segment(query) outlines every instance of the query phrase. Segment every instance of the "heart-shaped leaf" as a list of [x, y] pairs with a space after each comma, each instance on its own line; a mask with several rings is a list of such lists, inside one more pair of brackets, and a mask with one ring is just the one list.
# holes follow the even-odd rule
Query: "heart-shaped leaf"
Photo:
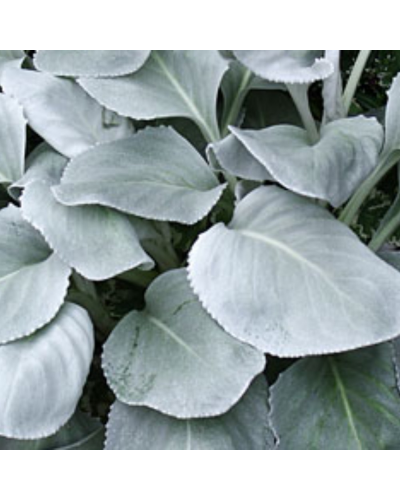
[[400, 399], [396, 383], [392, 359], [392, 350], [390, 344], [383, 345], [337, 356], [304, 359], [296, 363], [281, 375], [271, 391], [271, 416], [273, 425], [278, 435], [280, 449], [320, 450], [377, 449], [400, 449]]
[[383, 140], [383, 130], [375, 118], [356, 117], [356, 118], [337, 120], [328, 124], [322, 128], [320, 141], [310, 146], [307, 133], [304, 129], [288, 125], [282, 125], [257, 131], [232, 128], [232, 132], [247, 149], [270, 173], [274, 178], [284, 186], [300, 194], [329, 201], [335, 207], [339, 206], [347, 200], [359, 185], [376, 167]]
[[0, 435], [10, 438], [21, 439], [39, 439], [55, 433], [70, 419], [75, 410], [88, 374], [92, 358], [94, 345], [93, 327], [85, 310], [76, 305], [66, 303], [52, 322], [27, 339], [23, 339], [0, 347]]
[[0, 94], [0, 183], [11, 183], [16, 181], [23, 175], [24, 169], [25, 146], [26, 138], [26, 121], [24, 117], [22, 108], [14, 99], [3, 94]]
[[218, 91], [222, 77], [229, 66], [217, 51], [152, 51], [150, 58], [138, 72], [128, 76], [110, 79], [80, 79], [79, 82], [87, 92], [105, 106], [124, 116], [128, 116], [136, 119], [151, 120], [156, 118], [175, 117], [186, 117], [193, 120], [198, 125], [209, 142], [218, 140], [219, 134], [216, 113], [216, 103]]
[[0, 233], [2, 237], [0, 241], [0, 301], [1, 305], [0, 326], [0, 345], [29, 335], [49, 322], [58, 312], [64, 300], [69, 282], [70, 268], [52, 253], [40, 234], [26, 222], [22, 218], [20, 211], [12, 205], [0, 211]]
[[15, 97], [23, 107], [29, 125], [53, 147], [62, 154], [68, 157], [74, 157], [97, 144], [115, 140], [132, 135], [132, 126], [129, 121], [103, 108], [93, 99], [84, 92], [80, 86], [73, 81], [34, 71], [15, 69], [8, 69], [5, 73], [3, 79], [3, 87], [6, 93]]
[[152, 219], [173, 221], [185, 224], [194, 224], [205, 216], [217, 202], [226, 186], [219, 184], [215, 175], [197, 151], [172, 128], [146, 128], [131, 138], [96, 147], [75, 159], [68, 166], [62, 179], [61, 185], [54, 188], [55, 197], [62, 203], [70, 206], [96, 204], [107, 206], [137, 216]]
[[145, 62], [150, 54], [150, 50], [46, 50], [39, 50], [34, 58], [35, 66], [40, 70], [60, 76], [87, 77], [110, 77], [126, 75], [137, 71]]
[[336, 220], [328, 211], [305, 199], [272, 186], [259, 188], [249, 194], [238, 204], [232, 221], [228, 227], [218, 224], [201, 236], [190, 253], [189, 275], [194, 290], [209, 313], [229, 332], [237, 338], [275, 355], [287, 357], [338, 352], [374, 344], [395, 338], [400, 332], [400, 275], [365, 247], [348, 228]]
[[253, 383], [241, 401], [223, 416], [205, 419], [180, 420], [169, 417], [150, 409], [129, 406], [117, 401], [112, 407], [107, 428], [106, 449], [111, 450], [265, 450], [274, 448], [274, 437], [268, 422], [267, 386], [264, 377], [259, 377]]
[[235, 57], [244, 65], [250, 69], [257, 75], [271, 81], [293, 84], [300, 83], [310, 83], [327, 78], [332, 74], [334, 69], [332, 63], [328, 60], [324, 58], [324, 51], [312, 51], [308, 50], [300, 51], [288, 50], [284, 51], [262, 50], [236, 50], [234, 53]]
[[97, 420], [83, 413], [78, 410], [67, 424], [63, 427], [55, 434], [47, 438], [36, 440], [19, 440], [0, 437], [0, 450], [102, 450], [104, 446], [104, 429], [102, 424]]
[[195, 418], [219, 415], [229, 410], [240, 398], [248, 387], [252, 379], [263, 370], [265, 363], [264, 356], [253, 348], [237, 341], [221, 329], [204, 310], [190, 288], [185, 269], [165, 273], [151, 284], [146, 294], [146, 308], [143, 312], [134, 311], [124, 318], [112, 333], [104, 348], [103, 366], [108, 382], [120, 401], [129, 404], [149, 407], [179, 418]]

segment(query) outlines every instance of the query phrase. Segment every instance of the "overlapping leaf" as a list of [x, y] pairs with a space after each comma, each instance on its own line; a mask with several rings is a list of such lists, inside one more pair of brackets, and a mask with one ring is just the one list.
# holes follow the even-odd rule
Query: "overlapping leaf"
[[47, 438], [36, 440], [19, 440], [0, 437], [0, 450], [102, 450], [104, 446], [104, 429], [102, 424], [97, 420], [79, 411], [77, 411], [68, 423], [55, 434]]
[[117, 112], [121, 115], [138, 119], [151, 120], [157, 118], [173, 117], [177, 116], [190, 118], [196, 123], [210, 142], [218, 139], [219, 134], [216, 113], [216, 103], [218, 91], [222, 77], [228, 67], [227, 63], [217, 51], [152, 51], [150, 58], [138, 72], [128, 76], [110, 79], [80, 79], [79, 82], [85, 90], [103, 105]]
[[361, 183], [376, 167], [383, 140], [383, 129], [376, 120], [362, 117], [338, 120], [328, 124], [322, 128], [320, 141], [313, 145], [310, 144], [306, 131], [297, 127], [286, 125], [271, 127], [257, 131], [232, 128], [233, 134], [279, 183], [297, 193], [326, 200], [336, 207], [344, 203]]
[[299, 361], [281, 375], [278, 381], [271, 389], [271, 416], [274, 427], [277, 432], [281, 449], [321, 449], [325, 450], [370, 449], [400, 449], [400, 399], [396, 383], [392, 360], [392, 351], [389, 343], [371, 348], [331, 357], [312, 358]]
[[311, 83], [318, 80], [322, 80], [330, 76], [333, 72], [333, 66], [331, 62], [323, 57], [325, 51], [296, 50], [277, 51], [269, 50], [237, 50], [233, 53], [237, 59], [257, 75], [268, 80], [290, 84], [301, 83]]
[[65, 264], [52, 252], [38, 232], [23, 220], [19, 210], [12, 205], [0, 211], [0, 286], [0, 301], [1, 305], [0, 326], [0, 344], [24, 337], [29, 335], [46, 324], [56, 315], [62, 304], [67, 291], [69, 280], [70, 268]]
[[73, 160], [68, 166], [62, 179], [61, 185], [54, 188], [56, 198], [62, 203], [70, 206], [98, 204], [114, 208], [133, 215], [150, 219], [174, 221], [186, 224], [193, 224], [205, 216], [217, 202], [225, 186], [219, 184], [216, 177], [202, 157], [190, 144], [171, 128], [148, 128], [131, 138], [99, 146]]
[[[53, 184], [58, 182], [62, 174], [59, 170], [58, 180], [53, 169], [53, 178], [46, 181], [38, 180], [29, 182], [21, 199], [21, 207], [24, 218], [40, 231], [50, 246], [62, 259], [86, 278], [92, 280], [103, 280], [108, 279], [130, 269], [140, 267], [147, 270], [153, 267], [154, 263], [141, 247], [134, 227], [127, 216], [109, 208], [94, 206], [68, 207], [63, 205], [56, 200], [51, 190]], [[54, 153], [44, 152], [49, 162], [38, 163], [42, 166], [50, 166], [50, 161]]]
[[189, 274], [194, 290], [207, 310], [232, 335], [269, 353], [285, 357], [338, 352], [378, 343], [396, 337], [400, 330], [400, 314], [397, 305], [400, 300], [400, 275], [365, 247], [349, 229], [334, 219], [328, 211], [300, 197], [275, 187], [260, 187], [245, 197], [238, 205], [233, 219], [228, 227], [218, 224], [201, 236], [194, 246], [190, 256]]
[[132, 134], [132, 126], [129, 121], [105, 109], [83, 91], [80, 86], [73, 81], [34, 71], [15, 69], [10, 69], [5, 72], [3, 79], [3, 87], [6, 93], [16, 98], [22, 105], [30, 126], [53, 147], [62, 154], [68, 157], [74, 157], [96, 144], [116, 140]]
[[179, 418], [193, 418], [214, 416], [227, 412], [240, 398], [254, 377], [263, 370], [265, 362], [263, 355], [251, 347], [237, 341], [221, 329], [204, 310], [190, 288], [185, 269], [165, 273], [151, 284], [146, 294], [146, 309], [142, 312], [134, 311], [124, 318], [116, 328], [104, 348], [103, 367], [108, 381], [120, 401], [129, 404], [149, 407]]
[[84, 309], [72, 304], [65, 304], [57, 316], [52, 322], [29, 338], [20, 340], [0, 347], [0, 435], [10, 438], [21, 439], [39, 439], [53, 434], [69, 420], [74, 412], [88, 374], [94, 348], [93, 328], [88, 315]]
[[112, 77], [125, 75], [136, 72], [145, 62], [150, 54], [149, 50], [59, 50], [41, 50], [37, 52], [34, 61], [36, 67], [40, 70], [60, 76], [87, 77]]
[[274, 438], [268, 423], [267, 385], [264, 378], [259, 377], [254, 382], [241, 401], [223, 416], [205, 419], [185, 420], [180, 420], [169, 417], [150, 409], [129, 406], [117, 401], [112, 407], [107, 428], [106, 449], [111, 450], [127, 449], [132, 450], [265, 450], [274, 448]]
[[0, 183], [11, 183], [18, 180], [23, 174], [24, 170], [25, 145], [26, 139], [26, 121], [24, 117], [22, 108], [14, 99], [3, 94], [0, 94]]

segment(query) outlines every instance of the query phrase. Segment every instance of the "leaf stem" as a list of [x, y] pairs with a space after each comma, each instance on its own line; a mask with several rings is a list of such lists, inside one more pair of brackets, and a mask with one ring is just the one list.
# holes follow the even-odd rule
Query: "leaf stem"
[[309, 104], [308, 93], [308, 84], [287, 84], [287, 87], [290, 94], [302, 120], [304, 126], [307, 131], [311, 144], [316, 144], [319, 140], [319, 133], [314, 119], [311, 112]]
[[244, 73], [239, 87], [237, 93], [229, 110], [229, 111], [224, 118], [221, 129], [221, 133], [222, 137], [226, 137], [229, 133], [228, 127], [236, 122], [240, 112], [250, 84], [252, 78], [252, 74], [251, 70], [247, 69]]
[[396, 152], [381, 159], [376, 169], [360, 186], [354, 194], [340, 215], [339, 220], [345, 224], [350, 226], [358, 211], [373, 189], [400, 159], [400, 152]]
[[361, 50], [358, 55], [351, 73], [344, 92], [343, 97], [344, 111], [346, 116], [348, 114], [353, 99], [360, 80], [363, 72], [365, 68], [367, 62], [372, 51], [370, 50]]

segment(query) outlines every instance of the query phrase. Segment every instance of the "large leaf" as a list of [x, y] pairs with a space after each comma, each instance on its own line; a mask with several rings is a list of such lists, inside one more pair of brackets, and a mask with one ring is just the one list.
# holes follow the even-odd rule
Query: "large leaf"
[[194, 246], [190, 256], [189, 275], [195, 291], [210, 314], [232, 335], [270, 353], [285, 357], [338, 352], [378, 343], [396, 337], [400, 331], [400, 275], [365, 247], [348, 228], [333, 218], [328, 211], [301, 197], [272, 186], [259, 188], [249, 194], [238, 204], [232, 221], [228, 227], [218, 224], [201, 236]]
[[96, 206], [67, 207], [58, 202], [51, 191], [52, 184], [39, 181], [28, 183], [21, 199], [21, 207], [24, 218], [40, 231], [52, 249], [67, 263], [88, 280], [106, 280], [133, 268], [140, 267], [145, 270], [151, 269], [154, 265], [153, 260], [145, 253], [140, 244], [134, 227], [130, 221], [129, 217], [112, 209]]
[[2, 85], [2, 78], [5, 70], [10, 67], [19, 68], [21, 65], [25, 57], [25, 54], [23, 50], [0, 50], [0, 85]]
[[320, 141], [313, 145], [309, 143], [307, 132], [301, 128], [288, 125], [282, 125], [257, 131], [249, 130], [232, 129], [233, 133], [247, 149], [271, 174], [279, 182], [284, 186], [300, 194], [329, 201], [335, 208], [345, 202], [359, 185], [376, 167], [383, 140], [383, 129], [374, 118], [357, 117], [355, 118], [338, 120], [328, 124], [322, 128]]
[[51, 73], [58, 76], [89, 77], [109, 77], [126, 75], [135, 72], [144, 64], [150, 53], [150, 50], [41, 50], [37, 52], [34, 61], [36, 66], [39, 70]]
[[300, 51], [288, 50], [284, 51], [262, 50], [237, 50], [233, 52], [237, 59], [257, 75], [271, 81], [293, 84], [298, 83], [309, 83], [329, 77], [333, 72], [334, 68], [331, 62], [323, 57], [325, 51], [312, 51], [308, 50]]
[[87, 312], [78, 306], [66, 303], [52, 322], [29, 338], [20, 340], [0, 347], [0, 435], [17, 439], [39, 439], [53, 434], [65, 424], [74, 413], [89, 371], [93, 353], [94, 343], [93, 328]]
[[134, 311], [124, 318], [115, 329], [104, 347], [103, 366], [108, 382], [120, 401], [129, 404], [149, 407], [179, 418], [193, 418], [215, 416], [226, 412], [240, 399], [254, 377], [263, 370], [265, 363], [264, 356], [253, 348], [237, 341], [221, 329], [204, 310], [190, 288], [185, 269], [166, 272], [151, 284], [146, 294], [146, 308], [143, 312]]
[[46, 324], [56, 315], [62, 304], [68, 288], [70, 268], [55, 255], [51, 251], [39, 233], [26, 222], [22, 218], [19, 210], [12, 205], [0, 211], [0, 286], [0, 301], [1, 305], [0, 326], [0, 344], [8, 342], [29, 335]]
[[106, 449], [111, 450], [265, 450], [274, 448], [274, 438], [269, 426], [267, 397], [268, 391], [264, 377], [258, 377], [239, 403], [223, 416], [205, 419], [185, 420], [180, 420], [169, 417], [150, 409], [129, 406], [117, 401], [112, 408], [107, 428]]
[[102, 424], [97, 420], [79, 411], [77, 411], [68, 423], [55, 434], [47, 438], [36, 440], [19, 440], [0, 437], [0, 450], [102, 450], [104, 446], [104, 429]]
[[78, 157], [69, 164], [62, 179], [61, 185], [54, 188], [57, 199], [64, 204], [72, 206], [81, 205], [98, 204], [111, 207], [130, 214], [150, 219], [176, 221], [186, 224], [193, 224], [205, 216], [217, 202], [225, 186], [219, 184], [211, 169], [197, 151], [172, 128], [147, 128], [131, 138], [99, 146]]
[[18, 180], [23, 174], [24, 168], [25, 147], [26, 137], [26, 121], [24, 117], [22, 108], [15, 100], [5, 95], [0, 94], [0, 183], [11, 183]]
[[217, 51], [181, 51], [153, 51], [147, 63], [135, 74], [123, 77], [110, 79], [80, 79], [79, 83], [95, 98], [102, 104], [124, 116], [128, 116], [137, 119], [151, 120], [157, 118], [181, 116], [192, 119], [200, 128], [205, 136], [210, 142], [218, 139], [219, 134], [216, 113], [216, 103], [218, 91], [222, 77], [229, 66]]
[[278, 436], [280, 449], [340, 449], [400, 449], [400, 398], [396, 384], [392, 360], [392, 349], [388, 343], [379, 346], [337, 356], [305, 359], [296, 363], [281, 375], [271, 391], [271, 415], [273, 424]]
[[113, 141], [132, 134], [132, 127], [129, 121], [103, 108], [82, 90], [80, 86], [73, 81], [34, 71], [12, 69], [5, 72], [3, 80], [3, 86], [6, 93], [15, 97], [23, 107], [30, 126], [59, 152], [68, 157], [74, 157], [98, 143]]

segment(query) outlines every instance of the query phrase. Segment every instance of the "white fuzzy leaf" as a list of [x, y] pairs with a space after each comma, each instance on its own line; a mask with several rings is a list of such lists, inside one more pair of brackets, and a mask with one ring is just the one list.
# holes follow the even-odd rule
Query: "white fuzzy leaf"
[[288, 50], [284, 51], [262, 50], [237, 50], [233, 53], [239, 61], [260, 77], [271, 81], [292, 84], [298, 83], [302, 84], [306, 83], [310, 83], [327, 78], [332, 74], [334, 69], [332, 63], [328, 60], [324, 58], [324, 51], [312, 51], [308, 50], [300, 51]]
[[81, 87], [73, 81], [34, 71], [15, 69], [8, 69], [5, 73], [3, 79], [3, 87], [6, 93], [15, 97], [22, 106], [29, 125], [53, 147], [62, 154], [68, 157], [74, 157], [97, 144], [115, 140], [132, 135], [132, 126], [129, 121], [105, 109], [83, 91]]
[[105, 346], [103, 358], [103, 368], [109, 384], [120, 401], [131, 405], [146, 406], [178, 418], [194, 418], [214, 416], [225, 413], [240, 399], [254, 377], [264, 369], [265, 361], [264, 356], [253, 348], [235, 340], [220, 328], [205, 311], [192, 291], [187, 280], [186, 270], [181, 269], [165, 273], [151, 284], [146, 294], [146, 308], [143, 312], [134, 311], [126, 316], [117, 326]]
[[99, 146], [71, 161], [65, 172], [60, 185], [54, 188], [55, 197], [62, 203], [70, 206], [100, 204], [137, 216], [151, 219], [173, 221], [185, 224], [193, 224], [205, 216], [217, 202], [226, 186], [219, 184], [215, 175], [202, 157], [190, 144], [171, 128], [147, 128], [131, 138]]
[[12, 205], [0, 211], [0, 232], [2, 236], [0, 240], [0, 301], [1, 305], [0, 326], [0, 345], [29, 335], [46, 324], [56, 315], [62, 304], [67, 291], [69, 282], [70, 268], [55, 255], [51, 251], [39, 233], [26, 222], [22, 218], [19, 210]]
[[150, 50], [39, 50], [34, 59], [35, 65], [38, 69], [59, 76], [88, 77], [112, 77], [125, 75], [137, 71], [145, 62], [150, 54]]
[[21, 439], [39, 439], [53, 434], [65, 424], [74, 413], [89, 371], [94, 347], [93, 327], [86, 311], [78, 306], [66, 303], [52, 322], [29, 338], [20, 340], [0, 347], [0, 435], [10, 438]]
[[396, 385], [391, 347], [389, 343], [370, 348], [335, 356], [303, 359], [281, 374], [277, 383], [271, 388], [271, 419], [278, 436], [280, 449], [301, 450], [362, 450], [400, 449], [400, 399]]
[[80, 79], [79, 82], [85, 90], [103, 105], [117, 112], [121, 115], [138, 119], [151, 120], [156, 118], [175, 117], [179, 116], [191, 119], [198, 125], [209, 141], [217, 140], [219, 134], [216, 113], [216, 103], [218, 91], [222, 77], [229, 66], [217, 51], [181, 51], [152, 51], [150, 58], [140, 70], [132, 75], [110, 79]]
[[150, 409], [129, 406], [117, 401], [112, 407], [107, 428], [106, 449], [111, 450], [265, 450], [274, 448], [274, 438], [268, 423], [267, 385], [263, 377], [258, 377], [239, 403], [223, 416], [205, 419], [180, 420], [169, 417]]
[[23, 175], [24, 169], [25, 146], [26, 140], [26, 123], [21, 106], [12, 98], [0, 93], [0, 183], [11, 183], [16, 181]]
[[375, 118], [360, 117], [333, 121], [322, 128], [320, 140], [315, 145], [310, 145], [307, 133], [304, 129], [289, 125], [281, 125], [260, 130], [243, 130], [232, 128], [233, 134], [247, 149], [271, 174], [280, 183], [291, 190], [300, 194], [329, 201], [334, 207], [340, 206], [349, 198], [364, 179], [376, 168], [383, 141], [383, 129]]
[[233, 219], [228, 227], [218, 224], [201, 236], [190, 253], [189, 275], [194, 290], [207, 310], [226, 330], [239, 339], [277, 356], [292, 357], [339, 352], [379, 343], [396, 337], [400, 330], [400, 274], [366, 248], [348, 228], [336, 220], [328, 211], [305, 199], [272, 186], [259, 188], [249, 194], [238, 204]]

